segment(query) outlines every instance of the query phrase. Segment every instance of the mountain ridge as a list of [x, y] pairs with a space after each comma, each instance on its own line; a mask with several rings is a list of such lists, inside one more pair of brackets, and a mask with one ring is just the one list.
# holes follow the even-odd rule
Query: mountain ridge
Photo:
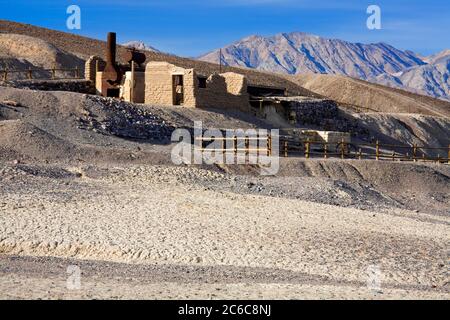
[[[442, 64], [450, 54], [449, 49], [428, 57], [423, 57], [410, 50], [400, 50], [389, 44], [384, 42], [366, 44], [362, 43], [353, 43], [345, 40], [322, 37], [304, 32], [292, 32], [290, 33], [280, 33], [267, 37], [256, 35], [251, 35], [222, 48], [214, 50], [198, 58], [202, 61], [217, 63], [221, 61], [223, 65], [230, 66], [244, 67], [264, 71], [294, 75], [311, 73], [318, 74], [342, 75], [423, 94], [442, 99], [450, 100], [450, 70], [441, 66], [427, 67], [438, 63]], [[435, 82], [430, 79], [440, 79]], [[409, 76], [404, 76], [406, 71]]]
[[137, 40], [133, 41], [129, 41], [125, 43], [122, 44], [122, 47], [123, 46], [140, 50], [153, 51], [151, 52], [161, 53], [161, 51], [149, 45], [142, 41], [138, 41]]

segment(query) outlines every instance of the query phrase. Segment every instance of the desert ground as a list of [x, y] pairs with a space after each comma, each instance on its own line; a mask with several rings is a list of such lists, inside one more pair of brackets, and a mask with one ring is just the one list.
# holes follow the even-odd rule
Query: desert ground
[[[282, 158], [277, 176], [260, 176], [258, 167], [249, 165], [175, 166], [170, 159], [172, 128], [192, 126], [192, 120], [203, 120], [206, 127], [235, 128], [270, 127], [244, 114], [226, 114], [214, 111], [129, 104], [83, 94], [0, 88], [0, 241], [0, 299], [221, 299], [449, 299], [448, 265], [450, 189], [450, 167], [445, 164], [357, 160]], [[376, 121], [378, 131], [381, 124], [394, 125], [387, 120], [396, 115], [367, 114], [358, 121], [367, 126]], [[78, 266], [81, 272], [81, 286], [76, 289], [67, 286], [69, 266]], [[441, 130], [446, 135], [447, 118], [432, 118], [442, 123]]]
[[[448, 299], [448, 194], [429, 204], [444, 203], [430, 211], [405, 209], [399, 204], [402, 190], [383, 195], [375, 190], [358, 193], [351, 186], [332, 188], [339, 181], [321, 176], [275, 177], [265, 179], [188, 167], [154, 166], [127, 166], [60, 168], [53, 166], [5, 165], [2, 170], [0, 249], [2, 253], [0, 274], [2, 298], [124, 298], [181, 299], [238, 298], [260, 299], [373, 298], [378, 299], [403, 298]], [[429, 184], [448, 182], [449, 168], [398, 165], [389, 169], [397, 171], [423, 170], [436, 179]], [[66, 289], [67, 269], [70, 265], [80, 266], [82, 273], [80, 290]], [[381, 271], [380, 289], [374, 291], [367, 283], [370, 270], [374, 265]], [[368, 174], [359, 165], [337, 164], [344, 171], [361, 169], [362, 175]], [[333, 163], [303, 164], [310, 170], [320, 167], [333, 168]], [[423, 196], [415, 190], [415, 196]]]

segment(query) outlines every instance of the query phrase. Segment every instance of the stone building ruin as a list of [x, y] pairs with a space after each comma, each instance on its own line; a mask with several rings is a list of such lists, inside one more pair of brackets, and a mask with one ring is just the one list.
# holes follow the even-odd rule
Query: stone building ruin
[[[218, 109], [226, 111], [242, 111], [264, 120], [279, 128], [314, 128], [316, 136], [326, 140], [349, 138], [340, 134], [336, 136], [335, 131], [355, 131], [346, 119], [341, 119], [337, 106], [333, 101], [288, 95], [285, 88], [263, 86], [251, 84], [245, 76], [236, 72], [216, 73], [206, 75], [193, 68], [184, 68], [165, 61], [150, 61], [145, 64], [145, 54], [130, 48], [121, 58], [128, 64], [120, 64], [116, 62], [116, 38], [114, 33], [109, 33], [106, 49], [106, 61], [96, 56], [92, 56], [86, 61], [85, 72], [85, 78], [94, 84], [98, 95], [117, 98], [129, 102], [163, 106], [180, 106], [190, 108]], [[298, 135], [307, 136], [312, 132], [305, 131]], [[317, 129], [325, 130], [322, 137]]]
[[166, 62], [149, 62], [146, 67], [145, 76], [145, 104], [170, 105], [180, 105], [193, 108], [217, 108], [230, 110], [235, 109], [247, 112], [250, 108], [249, 101], [249, 95], [247, 92], [247, 81], [246, 77], [240, 74], [230, 72], [221, 74], [214, 74], [207, 76], [197, 73], [195, 69], [185, 69]]

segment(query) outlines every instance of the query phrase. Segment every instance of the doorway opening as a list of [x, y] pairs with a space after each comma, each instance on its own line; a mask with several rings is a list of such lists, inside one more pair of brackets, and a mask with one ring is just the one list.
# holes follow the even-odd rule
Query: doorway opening
[[120, 97], [120, 89], [116, 88], [108, 88], [107, 91], [107, 97], [118, 98]]
[[173, 105], [182, 105], [184, 102], [184, 82], [183, 75], [173, 75]]

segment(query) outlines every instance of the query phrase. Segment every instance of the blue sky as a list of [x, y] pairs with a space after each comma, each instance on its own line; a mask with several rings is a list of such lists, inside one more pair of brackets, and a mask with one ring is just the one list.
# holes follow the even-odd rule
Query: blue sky
[[[121, 0], [82, 0], [78, 1], [54, 0], [27, 1], [23, 0], [0, 0], [0, 18], [33, 24], [59, 30], [66, 31], [66, 8], [72, 4], [80, 5], [82, 28], [71, 32], [104, 40], [107, 31], [117, 31], [119, 43], [134, 40], [141, 40], [161, 50], [184, 56], [197, 56], [240, 39], [251, 34], [270, 35], [282, 32], [302, 31], [328, 37], [363, 43], [384, 42], [391, 44], [401, 49], [408, 49], [426, 55], [450, 48], [450, 5], [449, 0], [254, 0]], [[372, 4], [380, 5], [382, 12], [382, 30], [368, 30], [366, 26], [367, 7]]]

